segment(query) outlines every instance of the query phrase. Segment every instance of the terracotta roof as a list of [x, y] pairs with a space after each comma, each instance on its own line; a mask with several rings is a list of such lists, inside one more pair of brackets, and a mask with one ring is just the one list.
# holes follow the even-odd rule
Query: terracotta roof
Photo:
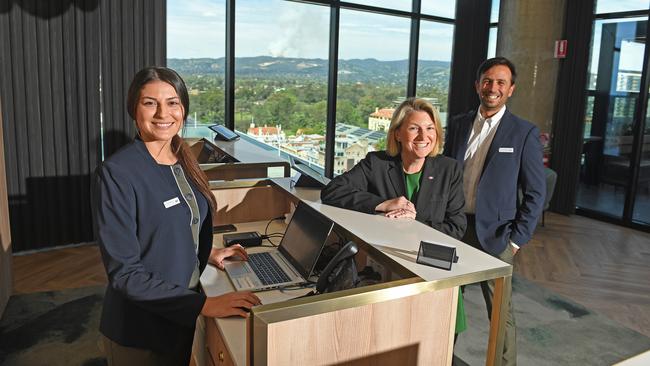
[[371, 117], [376, 117], [380, 118], [391, 119], [394, 112], [394, 108], [382, 108], [384, 109], [379, 109], [379, 110], [370, 114]]
[[277, 135], [278, 131], [277, 127], [254, 127], [248, 129], [248, 134], [251, 135]]

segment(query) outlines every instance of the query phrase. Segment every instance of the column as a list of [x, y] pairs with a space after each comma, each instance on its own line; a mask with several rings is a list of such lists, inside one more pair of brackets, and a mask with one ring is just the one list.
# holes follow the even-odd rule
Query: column
[[555, 41], [561, 39], [563, 32], [564, 17], [566, 5], [566, 0], [501, 0], [499, 18], [496, 55], [509, 58], [515, 65], [517, 70], [516, 88], [513, 97], [509, 100], [508, 107], [513, 113], [537, 125], [542, 133], [550, 133], [553, 120], [553, 114], [559, 65], [562, 59], [554, 59], [554, 47]]

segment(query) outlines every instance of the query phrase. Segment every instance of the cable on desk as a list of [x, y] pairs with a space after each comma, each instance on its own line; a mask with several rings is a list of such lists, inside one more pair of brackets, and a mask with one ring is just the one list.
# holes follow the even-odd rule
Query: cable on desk
[[264, 235], [262, 235], [262, 240], [267, 240], [273, 247], [277, 247], [279, 244], [274, 243], [271, 239], [272, 238], [278, 238], [282, 239], [284, 235], [284, 233], [270, 233], [269, 235], [268, 230], [270, 225], [273, 221], [280, 220], [284, 220], [286, 216], [278, 216], [280, 217], [271, 218], [273, 219], [269, 220], [266, 226], [264, 231]]

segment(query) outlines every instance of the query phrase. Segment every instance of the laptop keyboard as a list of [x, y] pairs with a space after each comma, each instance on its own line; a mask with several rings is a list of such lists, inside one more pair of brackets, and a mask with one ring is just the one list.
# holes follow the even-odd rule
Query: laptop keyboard
[[262, 253], [249, 254], [249, 263], [255, 273], [261, 281], [263, 285], [268, 285], [289, 282], [290, 279], [267, 251]]

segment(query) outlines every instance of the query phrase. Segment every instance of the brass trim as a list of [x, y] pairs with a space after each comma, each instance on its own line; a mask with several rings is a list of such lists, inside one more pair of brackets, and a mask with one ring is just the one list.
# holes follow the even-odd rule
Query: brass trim
[[255, 178], [250, 179], [241, 179], [230, 181], [209, 181], [209, 186], [211, 190], [227, 189], [236, 188], [261, 187], [266, 186], [273, 186], [268, 178], [261, 178], [263, 179]]
[[426, 282], [419, 277], [414, 277], [368, 286], [290, 300], [282, 302], [258, 306], [251, 315], [267, 324], [308, 316], [391, 300], [437, 290], [450, 288], [495, 278], [508, 277], [512, 275], [512, 265], [501, 269], [496, 269], [477, 274], [471, 274], [440, 280]]

